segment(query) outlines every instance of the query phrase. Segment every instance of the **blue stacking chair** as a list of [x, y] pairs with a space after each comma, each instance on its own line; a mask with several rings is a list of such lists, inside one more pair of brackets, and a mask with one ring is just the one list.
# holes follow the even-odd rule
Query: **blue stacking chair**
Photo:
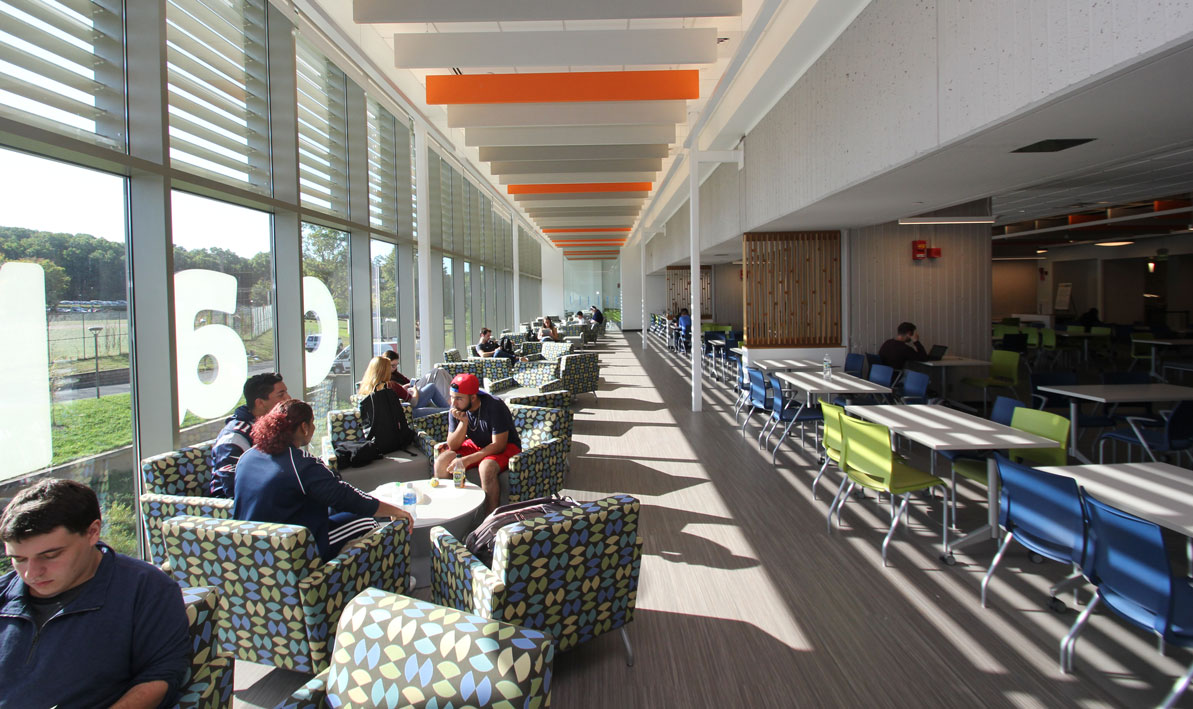
[[[1108, 411], [1109, 417], [1115, 422], [1125, 422], [1129, 416], [1156, 417], [1151, 401], [1138, 403], [1117, 404]], [[1150, 372], [1144, 371], [1135, 372], [1127, 371], [1125, 372], [1105, 372], [1102, 377], [1102, 383], [1108, 385], [1133, 384], [1151, 384]]]
[[927, 394], [930, 378], [928, 374], [922, 372], [907, 370], [904, 375], [899, 393], [899, 398], [902, 404], [928, 404], [928, 398]]
[[738, 413], [740, 413], [749, 400], [750, 382], [743, 363], [739, 357], [736, 361], [737, 371], [737, 376], [735, 386], [737, 393], [734, 408], [736, 422]]
[[[1165, 643], [1193, 648], [1193, 588], [1185, 578], [1173, 574], [1159, 526], [1109, 505], [1082, 491], [1088, 520], [1090, 549], [1087, 554], [1086, 576], [1096, 587], [1096, 593], [1060, 644], [1061, 672], [1071, 673], [1076, 640], [1096, 607], [1103, 601], [1117, 615], [1140, 628], [1159, 636], [1161, 652]], [[1185, 690], [1193, 676], [1193, 665], [1176, 682], [1160, 706], [1171, 707]]]
[[[869, 368], [867, 380], [885, 387], [891, 387], [894, 381], [895, 371], [892, 367], [878, 363], [872, 363]], [[886, 400], [885, 395], [865, 395], [853, 397], [853, 404], [878, 404]], [[832, 403], [842, 407], [848, 404], [845, 396], [838, 396], [833, 399]]]
[[[995, 454], [1002, 486], [999, 508], [1000, 524], [1006, 534], [981, 584], [981, 605], [986, 608], [988, 585], [1013, 539], [1033, 553], [1052, 560], [1072, 564], [1077, 569], [1084, 568], [1086, 547], [1086, 523], [1079, 489], [1074, 478], [1044, 472], [1015, 462], [1000, 454]], [[1084, 579], [1080, 572], [1051, 587], [1050, 607], [1057, 612], [1064, 611], [1065, 605], [1056, 595], [1063, 590], [1083, 584]]]
[[881, 357], [877, 354], [873, 353], [865, 353], [864, 356], [865, 362], [868, 370], [876, 365], [881, 365], [882, 363]]
[[862, 378], [865, 364], [865, 356], [860, 353], [847, 353], [843, 369], [844, 373], [855, 377]]
[[1104, 445], [1107, 440], [1119, 441], [1132, 445], [1141, 445], [1153, 462], [1157, 461], [1155, 454], [1176, 452], [1179, 456], [1184, 452], [1193, 462], [1193, 401], [1186, 400], [1178, 403], [1163, 424], [1163, 428], [1146, 430], [1140, 427], [1158, 423], [1155, 419], [1143, 417], [1127, 417], [1127, 421], [1130, 426], [1130, 431], [1113, 431], [1102, 434], [1099, 438], [1099, 463], [1103, 461]]
[[[784, 425], [784, 430], [781, 436], [772, 452], [772, 465], [777, 457], [777, 451], [789, 433], [791, 426], [798, 422], [801, 426], [801, 444], [803, 440], [804, 426], [809, 422], [823, 421], [823, 414], [819, 408], [811, 405], [801, 406], [796, 402], [785, 402], [783, 395], [781, 382], [776, 374], [767, 374], [771, 391], [771, 415], [770, 422], [772, 426], [766, 437], [767, 445], [772, 434], [780, 425]], [[818, 434], [815, 439], [815, 444], [819, 446], [819, 439]], [[759, 439], [759, 446], [763, 446], [761, 433]]]
[[750, 408], [742, 424], [741, 432], [744, 437], [744, 431], [755, 411], [769, 411], [771, 402], [767, 399], [767, 385], [762, 371], [751, 367], [746, 370], [749, 378], [748, 401]]

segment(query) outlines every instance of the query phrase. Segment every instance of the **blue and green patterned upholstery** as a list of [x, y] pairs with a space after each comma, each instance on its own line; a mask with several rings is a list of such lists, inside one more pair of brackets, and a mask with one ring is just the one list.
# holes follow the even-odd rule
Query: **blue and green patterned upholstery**
[[478, 358], [455, 362], [441, 362], [433, 366], [443, 369], [451, 380], [460, 373], [471, 373], [483, 381], [484, 372], [482, 363], [484, 360]]
[[145, 491], [161, 495], [206, 496], [210, 494], [210, 485], [212, 478], [212, 449], [215, 442], [214, 439], [190, 446], [142, 459], [141, 468]]
[[558, 651], [565, 651], [597, 636], [624, 626], [633, 620], [643, 544], [638, 535], [639, 500], [627, 495], [617, 495], [501, 528], [496, 537], [492, 569], [486, 567], [443, 527], [432, 527], [432, 601], [481, 616], [549, 632], [555, 639]]
[[465, 360], [458, 349], [453, 348], [444, 351], [444, 360], [447, 362], [460, 362]]
[[571, 354], [574, 350], [574, 344], [570, 342], [541, 342], [541, 353], [546, 360], [557, 360], [564, 355]]
[[230, 499], [198, 496], [163, 495], [146, 493], [140, 496], [143, 521], [147, 533], [150, 557], [153, 563], [168, 572], [166, 548], [162, 533], [162, 527], [167, 520], [180, 515], [207, 517], [217, 519], [231, 519], [234, 500]]
[[176, 709], [222, 709], [232, 706], [233, 676], [233, 658], [218, 655], [215, 644], [216, 618], [225, 611], [220, 607], [218, 590], [213, 587], [187, 587], [182, 589], [182, 594], [187, 616], [191, 645], [191, 663], [188, 676], [180, 688]]
[[574, 396], [582, 393], [593, 392], [597, 390], [599, 378], [599, 364], [598, 355], [594, 352], [566, 355], [560, 358], [559, 369], [559, 377], [563, 382], [565, 386]]
[[558, 326], [557, 329], [561, 337], [579, 337], [581, 333], [581, 325], [577, 323], [570, 323], [568, 324], [563, 324]]
[[498, 707], [536, 709], [549, 706], [554, 644], [551, 635], [422, 601], [369, 588], [354, 598], [346, 607], [339, 621], [331, 665], [279, 705], [277, 709], [322, 709], [326, 707]]
[[[510, 404], [509, 408], [522, 443], [522, 452], [510, 459], [507, 477], [509, 488], [509, 503], [551, 495], [563, 489], [569, 468], [568, 455], [570, 451], [573, 412], [569, 409], [558, 409]], [[432, 466], [435, 455], [435, 446], [447, 439], [447, 411], [420, 419], [428, 422], [419, 432], [419, 446]]]
[[143, 522], [148, 537], [150, 557], [154, 564], [165, 569], [165, 549], [161, 533], [162, 523], [171, 517], [183, 514], [227, 519], [231, 517], [232, 500], [210, 497], [211, 467], [211, 452], [214, 440], [143, 459], [141, 467], [145, 493], [140, 496]]
[[[327, 426], [331, 444], [359, 440], [362, 435], [362, 425], [358, 408], [334, 410], [328, 412], [327, 419]], [[415, 428], [411, 405], [407, 402], [401, 402], [408, 427]]]
[[482, 383], [487, 381], [492, 382], [507, 378], [511, 376], [514, 368], [513, 362], [507, 357], [488, 357], [479, 359], [481, 366], [482, 377], [481, 378]]
[[523, 355], [528, 357], [532, 355], [540, 354], [543, 343], [538, 341], [525, 341], [519, 344]]
[[497, 395], [515, 388], [529, 387], [535, 390], [527, 394], [536, 394], [544, 392], [561, 390], [565, 388], [562, 380], [556, 374], [557, 366], [556, 362], [544, 360], [533, 362], [520, 362], [515, 365], [510, 375], [503, 379], [489, 382], [489, 391]]
[[[572, 395], [565, 389], [560, 389], [544, 392], [503, 398], [509, 404], [519, 404], [529, 406], [552, 408], [570, 409], [572, 401]], [[570, 440], [571, 430], [569, 426], [567, 433]]]
[[227, 612], [217, 620], [216, 640], [221, 652], [246, 661], [265, 664], [312, 674], [326, 668], [330, 657], [329, 640], [345, 604], [369, 585], [398, 593], [405, 590], [410, 555], [407, 524], [388, 524], [373, 533], [347, 544], [338, 557], [322, 563], [315, 541], [306, 527], [293, 525], [181, 516], [168, 519], [162, 528], [171, 575], [183, 585], [219, 587]]

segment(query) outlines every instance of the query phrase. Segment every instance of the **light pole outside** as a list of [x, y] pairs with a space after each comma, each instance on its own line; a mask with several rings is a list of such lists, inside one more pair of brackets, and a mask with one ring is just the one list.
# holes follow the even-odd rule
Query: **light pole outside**
[[95, 366], [95, 384], [96, 398], [100, 399], [99, 366], [98, 339], [99, 333], [103, 330], [103, 326], [94, 325], [87, 329], [93, 334]]

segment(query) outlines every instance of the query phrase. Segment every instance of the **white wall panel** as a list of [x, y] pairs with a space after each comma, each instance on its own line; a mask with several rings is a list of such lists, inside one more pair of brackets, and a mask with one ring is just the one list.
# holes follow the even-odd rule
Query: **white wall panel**
[[[909, 227], [892, 223], [850, 231], [849, 248], [849, 346], [853, 352], [877, 352], [882, 342], [894, 335], [897, 325], [905, 320], [915, 323], [926, 347], [936, 344], [948, 344], [950, 354], [986, 359], [992, 346], [989, 337], [991, 305], [991, 246], [988, 227], [972, 226]], [[911, 241], [925, 238], [931, 246], [942, 248], [942, 258], [912, 261]]]

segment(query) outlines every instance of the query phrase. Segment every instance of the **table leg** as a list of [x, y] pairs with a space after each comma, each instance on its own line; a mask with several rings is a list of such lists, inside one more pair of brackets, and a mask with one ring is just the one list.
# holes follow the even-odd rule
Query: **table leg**
[[1079, 433], [1078, 427], [1079, 405], [1078, 399], [1070, 398], [1070, 447], [1069, 454], [1073, 457], [1085, 464], [1091, 464], [1092, 462], [1080, 452], [1077, 445]]
[[1151, 347], [1151, 369], [1150, 374], [1152, 378], [1164, 380], [1157, 369], [1157, 356], [1158, 346], [1154, 344]]
[[987, 475], [988, 519], [987, 523], [967, 534], [950, 545], [943, 559], [951, 565], [951, 557], [956, 551], [982, 541], [997, 540], [999, 536], [998, 517], [999, 481], [996, 462], [992, 456], [987, 459]]

